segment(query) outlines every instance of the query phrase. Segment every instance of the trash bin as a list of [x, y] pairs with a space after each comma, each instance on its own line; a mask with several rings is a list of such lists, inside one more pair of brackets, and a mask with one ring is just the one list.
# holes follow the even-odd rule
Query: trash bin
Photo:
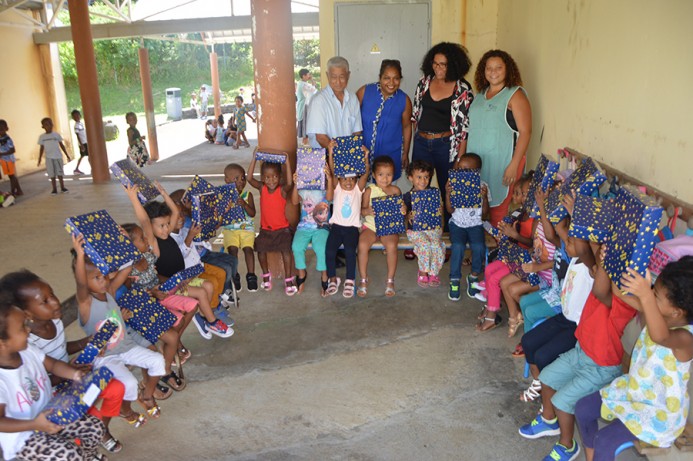
[[168, 118], [172, 120], [182, 120], [182, 109], [181, 88], [166, 88], [166, 106]]

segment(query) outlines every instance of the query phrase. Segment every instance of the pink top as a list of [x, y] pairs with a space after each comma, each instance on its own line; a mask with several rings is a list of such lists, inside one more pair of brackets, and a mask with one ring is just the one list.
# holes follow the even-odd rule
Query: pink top
[[[554, 261], [555, 245], [547, 240], [545, 236], [543, 226], [540, 219], [536, 228], [533, 249], [536, 260], [543, 262]], [[550, 286], [552, 283], [552, 268], [538, 272], [538, 275]]]
[[351, 191], [346, 191], [337, 183], [334, 191], [333, 206], [333, 212], [332, 216], [329, 220], [330, 224], [335, 224], [346, 227], [360, 227], [361, 203], [363, 191], [359, 189], [358, 182]]

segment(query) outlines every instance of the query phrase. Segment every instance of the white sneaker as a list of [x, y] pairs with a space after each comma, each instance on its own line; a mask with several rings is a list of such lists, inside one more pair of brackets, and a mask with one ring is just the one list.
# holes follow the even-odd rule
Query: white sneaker
[[2, 207], [5, 208], [6, 208], [14, 204], [15, 200], [15, 198], [13, 195], [9, 195], [5, 197], [3, 202], [2, 203]]
[[479, 292], [474, 294], [474, 298], [482, 302], [487, 302], [487, 299], [483, 292]]

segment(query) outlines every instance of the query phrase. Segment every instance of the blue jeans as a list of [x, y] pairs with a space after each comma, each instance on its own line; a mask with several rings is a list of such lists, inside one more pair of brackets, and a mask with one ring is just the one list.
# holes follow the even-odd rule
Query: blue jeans
[[459, 227], [452, 222], [449, 222], [449, 234], [452, 245], [450, 264], [450, 280], [461, 280], [461, 268], [463, 256], [466, 248], [466, 244], [469, 243], [472, 253], [472, 273], [479, 275], [482, 271], [483, 264], [486, 249], [484, 231], [481, 225], [468, 228], [463, 228]]
[[226, 278], [224, 288], [226, 290], [230, 289], [233, 282], [233, 278], [236, 273], [237, 267], [237, 258], [227, 253], [216, 252], [208, 250], [201, 258], [202, 262], [219, 267], [226, 272]]
[[[448, 179], [448, 172], [453, 166], [453, 162], [449, 162], [450, 141], [449, 137], [434, 139], [425, 139], [417, 134], [414, 137], [412, 161], [419, 160], [425, 161], [433, 165], [438, 182], [438, 186], [442, 193], [445, 191], [445, 185]], [[448, 222], [450, 217], [444, 207], [444, 230], [447, 231]]]

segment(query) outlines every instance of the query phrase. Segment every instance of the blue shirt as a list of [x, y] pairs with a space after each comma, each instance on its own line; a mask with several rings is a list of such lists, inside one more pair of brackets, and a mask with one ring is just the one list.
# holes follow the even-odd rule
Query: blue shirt
[[309, 136], [311, 147], [321, 148], [316, 138], [316, 134], [324, 134], [332, 138], [346, 136], [362, 131], [361, 114], [358, 99], [346, 90], [344, 91], [343, 104], [338, 100], [331, 87], [327, 86], [313, 97], [308, 108], [306, 132]]

